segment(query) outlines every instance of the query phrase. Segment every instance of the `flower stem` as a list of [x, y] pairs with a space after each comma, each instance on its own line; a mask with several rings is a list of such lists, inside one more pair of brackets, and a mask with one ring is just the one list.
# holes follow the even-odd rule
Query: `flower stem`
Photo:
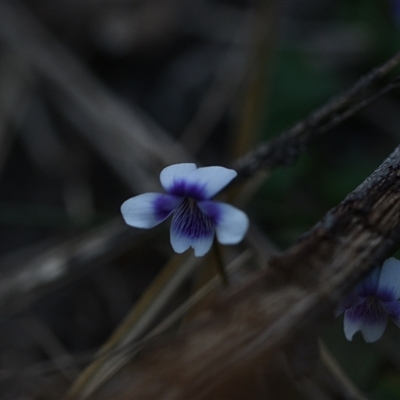
[[215, 265], [218, 273], [221, 279], [223, 286], [228, 287], [229, 285], [229, 281], [228, 277], [224, 268], [221, 251], [220, 250], [219, 244], [215, 241], [213, 243], [213, 251], [215, 258]]

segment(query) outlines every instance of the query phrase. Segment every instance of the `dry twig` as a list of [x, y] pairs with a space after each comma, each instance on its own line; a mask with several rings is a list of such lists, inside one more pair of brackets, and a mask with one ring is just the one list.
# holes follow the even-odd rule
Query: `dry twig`
[[238, 172], [238, 179], [246, 179], [262, 169], [270, 169], [278, 166], [294, 164], [301, 152], [305, 150], [309, 142], [317, 135], [325, 132], [341, 123], [356, 113], [392, 90], [398, 87], [400, 83], [398, 76], [379, 90], [370, 94], [376, 84], [400, 65], [400, 52], [393, 57], [358, 80], [349, 90], [334, 98], [326, 104], [271, 141], [262, 144], [238, 160], [235, 164], [235, 168]]
[[[22, 262], [13, 257], [3, 259], [1, 266], [2, 274], [0, 282], [0, 310], [14, 312], [24, 308], [45, 291], [88, 271], [89, 267], [94, 265], [98, 266], [102, 265], [131, 243], [133, 239], [137, 239], [138, 235], [143, 235], [143, 233], [129, 228], [119, 220], [110, 222], [79, 237], [51, 247], [37, 255], [28, 257]], [[19, 257], [25, 257], [25, 254], [18, 254]]]

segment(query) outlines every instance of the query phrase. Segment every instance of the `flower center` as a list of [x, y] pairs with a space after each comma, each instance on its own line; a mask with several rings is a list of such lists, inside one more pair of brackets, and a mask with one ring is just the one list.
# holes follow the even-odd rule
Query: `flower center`
[[374, 296], [368, 296], [366, 299], [366, 307], [368, 311], [371, 315], [373, 315], [377, 316], [385, 314], [385, 312], [382, 306], [380, 301]]
[[173, 228], [190, 238], [199, 238], [209, 236], [212, 232], [214, 228], [212, 220], [202, 213], [194, 199], [186, 197], [181, 204], [176, 210], [173, 217], [172, 224]]
[[204, 186], [197, 184], [193, 183], [189, 184], [184, 180], [176, 180], [168, 191], [169, 194], [182, 197], [187, 197], [196, 200], [202, 200], [206, 199], [205, 191], [204, 190]]
[[195, 199], [188, 197], [187, 196], [187, 200], [189, 203], [189, 207], [191, 211], [192, 209], [192, 212], [195, 208], [199, 208], [197, 206], [197, 203]]

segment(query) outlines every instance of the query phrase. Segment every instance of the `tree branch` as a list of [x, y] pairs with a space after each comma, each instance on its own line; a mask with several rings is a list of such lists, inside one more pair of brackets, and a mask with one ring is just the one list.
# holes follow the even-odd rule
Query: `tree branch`
[[374, 94], [368, 94], [378, 82], [394, 70], [400, 63], [400, 52], [393, 57], [361, 78], [348, 90], [312, 113], [289, 129], [270, 141], [264, 143], [248, 153], [237, 161], [234, 166], [238, 173], [237, 179], [241, 180], [251, 176], [261, 169], [270, 169], [282, 165], [292, 165], [306, 148], [308, 143], [317, 135], [323, 133], [336, 126], [370, 104], [400, 85], [398, 76]]

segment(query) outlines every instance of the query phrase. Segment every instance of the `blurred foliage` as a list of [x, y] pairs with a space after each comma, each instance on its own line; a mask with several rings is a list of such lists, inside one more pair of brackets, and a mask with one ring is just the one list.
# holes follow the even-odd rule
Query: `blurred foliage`
[[[359, 77], [400, 49], [400, 22], [394, 11], [394, 1], [339, 0], [282, 2], [277, 13], [278, 23], [270, 58], [264, 72], [267, 76], [259, 141], [272, 138], [348, 87]], [[207, 20], [199, 34], [192, 26], [179, 25], [172, 17], [168, 27], [153, 42], [125, 48], [123, 40], [111, 50], [102, 34], [98, 9], [85, 20], [83, 11], [76, 12], [84, 22], [79, 26], [72, 8], [68, 8], [70, 20], [62, 5], [53, 4], [51, 10], [43, 8], [43, 2], [33, 2], [36, 15], [52, 30], [53, 34], [83, 59], [95, 76], [130, 104], [139, 105], [176, 139], [182, 134], [213, 81], [213, 75], [230, 43], [223, 34], [208, 28], [213, 19]], [[393, 149], [400, 139], [400, 99], [397, 91], [316, 140], [291, 168], [277, 168], [245, 207], [251, 217], [282, 249], [286, 248], [367, 177]], [[92, 205], [77, 216], [67, 210], [66, 182], [64, 174], [56, 175], [51, 167], [39, 168], [27, 142], [19, 138], [3, 169], [0, 196], [1, 251], [6, 253], [46, 239], [70, 238], [119, 214], [119, 205], [133, 192], [84, 139], [76, 141], [86, 165], [80, 171]], [[30, 308], [47, 322], [68, 352], [92, 351], [104, 341], [161, 268], [170, 251], [165, 237], [151, 248], [135, 248], [135, 261], [132, 266], [132, 253], [126, 253], [109, 265], [85, 273], [79, 284], [65, 283], [63, 288]], [[342, 317], [337, 317], [328, 328], [324, 339], [351, 379], [374, 399], [400, 399], [400, 349], [392, 344], [400, 341], [400, 331], [392, 326], [381, 340], [386, 347], [365, 344], [358, 333], [353, 342], [347, 342], [342, 332]], [[230, 159], [225, 146], [232, 136], [232, 126], [238, 124], [242, 100], [239, 93], [235, 103], [219, 120], [198, 157], [204, 164], [223, 163]], [[44, 95], [45, 101], [60, 138], [79, 136], [53, 108], [51, 98]], [[20, 355], [33, 339], [27, 337], [17, 345], [13, 342], [19, 323], [10, 321], [4, 329], [8, 347]], [[214, 3], [232, 7], [227, 26], [237, 28], [236, 20], [253, 2], [217, 1]], [[40, 82], [36, 85], [47, 94], [53, 90]], [[26, 364], [45, 357], [36, 355]]]

